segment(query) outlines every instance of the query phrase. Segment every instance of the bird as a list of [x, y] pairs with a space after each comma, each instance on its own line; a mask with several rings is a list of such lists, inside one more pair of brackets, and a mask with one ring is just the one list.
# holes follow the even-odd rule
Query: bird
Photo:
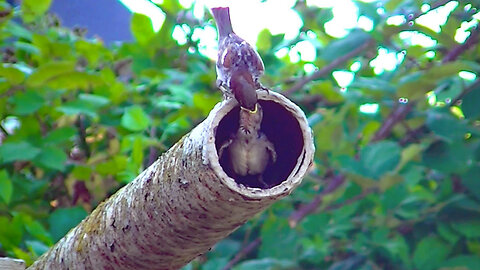
[[216, 64], [217, 79], [216, 84], [224, 94], [225, 98], [235, 97], [240, 106], [251, 111], [255, 111], [255, 105], [258, 99], [256, 89], [267, 89], [260, 84], [259, 79], [264, 73], [264, 64], [258, 52], [248, 43], [243, 39], [234, 33], [231, 22], [229, 8], [227, 7], [216, 7], [211, 10], [217, 25], [218, 35], [218, 56]]
[[277, 157], [274, 144], [268, 140], [267, 136], [260, 130], [263, 117], [263, 110], [260, 104], [256, 103], [255, 113], [241, 107], [239, 115], [239, 128], [230, 138], [221, 145], [218, 151], [219, 158], [222, 159], [223, 155], [227, 155], [229, 165], [235, 174], [242, 177], [247, 176], [255, 177], [258, 182], [265, 188], [270, 187], [263, 179], [263, 174], [268, 165], [276, 163]]

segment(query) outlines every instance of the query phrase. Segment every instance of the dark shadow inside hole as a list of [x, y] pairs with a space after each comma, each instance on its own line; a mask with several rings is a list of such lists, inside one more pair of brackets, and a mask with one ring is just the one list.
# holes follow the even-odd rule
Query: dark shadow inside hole
[[[264, 181], [269, 188], [277, 185], [286, 180], [294, 168], [304, 146], [302, 132], [298, 122], [292, 114], [276, 102], [261, 100], [259, 102], [262, 107], [264, 112], [261, 130], [274, 145], [277, 156], [276, 163], [268, 165], [262, 176]], [[239, 129], [239, 112], [240, 108], [238, 106], [233, 109], [220, 121], [216, 134], [216, 144], [217, 154], [220, 147]], [[228, 156], [224, 154], [220, 158], [220, 164], [228, 176], [234, 179], [237, 183], [242, 184], [248, 187], [265, 188], [265, 186], [258, 181], [258, 175], [254, 176], [242, 176], [238, 175], [232, 170]]]

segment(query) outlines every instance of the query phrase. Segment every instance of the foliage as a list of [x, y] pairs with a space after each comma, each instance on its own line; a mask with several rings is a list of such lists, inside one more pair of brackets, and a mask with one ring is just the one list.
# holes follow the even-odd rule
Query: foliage
[[[480, 81], [461, 79], [459, 72], [480, 73], [479, 28], [470, 27], [470, 36], [463, 44], [454, 40], [458, 28], [480, 9], [479, 1], [459, 2], [437, 33], [415, 21], [422, 15], [422, 1], [387, 0], [373, 3], [355, 2], [361, 14], [374, 22], [373, 31], [354, 29], [344, 38], [335, 38], [325, 34], [325, 23], [332, 18], [332, 9], [304, 5], [306, 1], [298, 1], [294, 8], [303, 19], [304, 24], [296, 39], [290, 40], [262, 31], [257, 45], [266, 65], [264, 84], [287, 95], [304, 109], [314, 132], [317, 150], [314, 169], [295, 192], [243, 226], [201, 258], [189, 264], [185, 269], [220, 269], [228, 264], [242, 269], [480, 269], [480, 105]], [[0, 45], [2, 56], [0, 71], [0, 119], [1, 123], [0, 168], [0, 255], [21, 258], [31, 262], [78, 222], [101, 201], [133, 178], [195, 125], [202, 120], [221, 96], [215, 85], [214, 63], [200, 53], [201, 47], [193, 35], [194, 30], [212, 26], [212, 20], [198, 21], [173, 0], [159, 5], [167, 16], [159, 32], [154, 32], [147, 18], [138, 14], [133, 15], [131, 29], [136, 41], [107, 47], [99, 40], [85, 39], [78, 29], [66, 29], [60, 26], [54, 17], [44, 14], [51, 1], [24, 1], [20, 9], [14, 9], [4, 2], [0, 3]], [[312, 62], [291, 62], [288, 56], [278, 58], [274, 55], [281, 47], [293, 51], [297, 43], [309, 40], [316, 48], [317, 58]], [[400, 58], [395, 68], [377, 74], [370, 64], [378, 55], [379, 47]], [[437, 42], [431, 48], [410, 43], [399, 36], [414, 31], [424, 34]], [[345, 88], [340, 87], [332, 75], [332, 71], [346, 71], [354, 75], [353, 81]], [[187, 42], [181, 46], [171, 37], [174, 28], [180, 21], [186, 31]], [[387, 24], [387, 19], [395, 15], [404, 15], [405, 22], [398, 25]], [[304, 65], [320, 68], [312, 76], [304, 71]], [[362, 113], [364, 106], [378, 106], [379, 110], [372, 113]], [[450, 1], [428, 2], [432, 10]], [[384, 12], [377, 12], [380, 3]]]

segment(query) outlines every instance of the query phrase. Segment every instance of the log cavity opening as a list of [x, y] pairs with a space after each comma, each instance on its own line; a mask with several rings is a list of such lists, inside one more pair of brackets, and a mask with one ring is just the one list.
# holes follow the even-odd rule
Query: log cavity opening
[[[263, 108], [264, 113], [261, 127], [261, 131], [266, 134], [267, 138], [274, 144], [277, 155], [277, 162], [268, 166], [263, 174], [263, 181], [268, 184], [269, 188], [277, 185], [286, 180], [297, 164], [300, 155], [304, 146], [303, 136], [302, 131], [296, 118], [288, 111], [284, 107], [273, 101], [260, 100], [259, 102]], [[216, 140], [215, 142], [217, 153], [223, 143], [229, 139], [239, 128], [239, 113], [240, 107], [237, 106], [228, 113], [220, 122], [216, 130]], [[258, 180], [258, 176], [240, 176], [234, 173], [231, 167], [228, 159], [228, 155], [224, 155], [220, 160], [220, 164], [228, 176], [234, 179], [238, 183], [249, 187], [260, 188], [266, 188]]]

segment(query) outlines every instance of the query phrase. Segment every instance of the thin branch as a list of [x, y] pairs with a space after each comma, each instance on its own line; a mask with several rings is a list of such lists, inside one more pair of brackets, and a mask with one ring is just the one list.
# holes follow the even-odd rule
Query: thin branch
[[327, 75], [334, 69], [338, 67], [343, 64], [350, 59], [360, 54], [370, 47], [374, 44], [374, 40], [370, 39], [360, 46], [350, 52], [339, 58], [333, 61], [327, 65], [320, 69], [315, 72], [309, 76], [303, 78], [296, 83], [290, 88], [283, 93], [288, 96], [297, 91], [301, 89], [308, 83], [315, 80]]
[[459, 103], [459, 101], [463, 99], [467, 94], [480, 87], [480, 79], [478, 79], [475, 81], [461, 92], [456, 98], [454, 98], [450, 104], [450, 106], [453, 106]]
[[3, 134], [4, 132], [4, 134], [6, 138], [9, 134], [7, 130], [3, 127], [4, 126], [0, 124], [0, 130]]
[[354, 203], [355, 202], [363, 199], [369, 195], [374, 193], [378, 192], [378, 189], [376, 188], [369, 188], [371, 189], [367, 189], [363, 192], [358, 195], [355, 196], [340, 203], [334, 204], [332, 204], [324, 208], [324, 211], [329, 212], [327, 211], [332, 211], [343, 207]]
[[244, 257], [249, 254], [249, 253], [255, 249], [260, 245], [262, 241], [260, 237], [257, 238], [251, 242], [239, 251], [232, 260], [229, 261], [226, 266], [222, 268], [222, 270], [226, 270], [230, 269]]
[[[380, 128], [373, 137], [372, 141], [378, 141], [383, 139], [389, 136], [394, 126], [399, 122], [403, 120], [406, 116], [412, 109], [416, 102], [410, 102], [406, 105], [399, 106], [391, 112]], [[441, 62], [444, 63], [455, 61], [460, 55], [478, 42], [478, 38], [480, 33], [480, 27], [476, 27], [464, 43], [457, 46], [447, 53], [445, 57]], [[466, 94], [474, 89], [479, 82], [477, 81], [472, 89], [471, 86], [469, 91], [465, 91], [451, 102], [452, 105], [456, 103]], [[420, 129], [424, 129], [421, 126]]]
[[332, 176], [329, 180], [327, 187], [320, 193], [309, 203], [300, 207], [300, 208], [291, 214], [289, 218], [289, 223], [290, 227], [294, 227], [305, 217], [316, 210], [321, 204], [325, 196], [334, 192], [344, 183], [346, 178], [343, 174]]
[[85, 153], [84, 153], [87, 158], [90, 157], [91, 153], [89, 146], [86, 140], [86, 134], [85, 119], [83, 115], [81, 114], [79, 114], [77, 118], [76, 125], [78, 130], [79, 136], [79, 142]]
[[445, 56], [442, 61], [442, 63], [446, 63], [448, 62], [455, 61], [462, 53], [470, 48], [478, 42], [478, 40], [480, 33], [480, 27], [476, 26], [471, 32], [469, 36], [465, 41], [465, 42], [457, 46], [448, 52]]
[[[303, 218], [316, 210], [321, 204], [325, 195], [332, 193], [341, 186], [345, 180], [345, 175], [340, 174], [336, 176], [331, 180], [326, 189], [319, 194], [309, 203], [302, 206], [290, 215], [289, 222], [291, 227], [296, 226]], [[407, 115], [414, 107], [417, 101], [412, 101], [407, 104], [398, 104], [383, 123], [370, 142], [382, 140], [389, 136], [394, 126], [398, 123], [404, 120]], [[302, 79], [284, 93], [287, 95], [299, 90], [308, 83], [327, 74], [336, 67], [340, 65], [344, 62], [358, 54], [370, 46], [373, 41], [370, 40], [355, 50], [331, 63], [308, 77]], [[468, 39], [462, 44], [452, 49], [445, 57], [442, 63], [453, 61], [460, 55], [476, 43], [480, 32], [479, 27], [475, 27]], [[341, 204], [329, 206], [325, 210], [333, 210], [361, 199], [371, 193], [377, 191], [373, 190], [371, 191], [367, 191]], [[469, 92], [476, 88], [480, 83], [478, 80], [468, 88], [463, 91], [452, 103], [453, 105], [457, 102]], [[441, 0], [432, 4], [430, 11], [446, 4], [451, 1]], [[413, 14], [407, 19], [411, 21], [425, 14], [423, 13]], [[423, 124], [422, 126], [412, 131], [412, 134], [421, 133], [425, 127]]]
[[375, 142], [384, 139], [390, 135], [391, 131], [396, 124], [404, 119], [406, 116], [412, 109], [416, 102], [410, 102], [407, 104], [398, 104], [398, 106], [394, 109], [392, 111], [389, 116], [385, 120], [382, 125], [372, 138], [372, 142]]

